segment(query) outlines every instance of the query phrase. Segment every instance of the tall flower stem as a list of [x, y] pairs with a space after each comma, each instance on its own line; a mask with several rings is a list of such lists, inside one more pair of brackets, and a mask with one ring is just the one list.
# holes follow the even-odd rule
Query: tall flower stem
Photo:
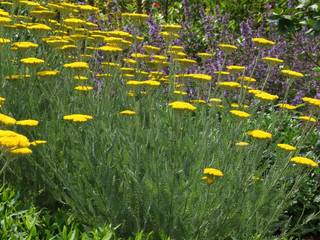
[[263, 91], [270, 77], [271, 69], [271, 65], [268, 65], [266, 78], [265, 79], [263, 83], [261, 91], [262, 90]]
[[[220, 82], [221, 74], [218, 74], [218, 78], [216, 82], [216, 86], [214, 90], [213, 95], [215, 95], [217, 91], [217, 84]], [[222, 66], [220, 70], [218, 71], [223, 71], [224, 67], [225, 67], [227, 55], [225, 53], [223, 60]], [[212, 86], [210, 86], [209, 89], [207, 99], [208, 102], [210, 99], [211, 92]]]

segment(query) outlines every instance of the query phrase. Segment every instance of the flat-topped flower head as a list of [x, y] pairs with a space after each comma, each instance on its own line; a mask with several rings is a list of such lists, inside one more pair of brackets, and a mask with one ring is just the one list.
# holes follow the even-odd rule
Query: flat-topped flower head
[[149, 54], [155, 54], [159, 53], [161, 49], [157, 47], [149, 45], [144, 45], [144, 47], [143, 47], [145, 51]]
[[203, 174], [208, 175], [214, 176], [217, 177], [223, 177], [224, 175], [222, 171], [218, 169], [209, 167], [203, 169]]
[[28, 155], [32, 154], [32, 150], [26, 147], [24, 148], [19, 148], [11, 150], [9, 152], [14, 155]]
[[312, 122], [314, 123], [317, 122], [317, 119], [311, 116], [300, 116], [297, 118], [303, 121]]
[[16, 42], [11, 45], [12, 47], [13, 48], [18, 50], [19, 49], [28, 49], [37, 48], [39, 45], [35, 43], [26, 41], [24, 42]]
[[67, 121], [78, 122], [86, 122], [93, 119], [93, 116], [89, 115], [79, 114], [72, 114], [70, 115], [66, 115], [62, 118]]
[[178, 33], [182, 28], [182, 26], [177, 24], [163, 24], [165, 25], [161, 25], [161, 28], [164, 29], [162, 30], [167, 32]]
[[277, 143], [277, 147], [283, 150], [291, 152], [289, 151], [296, 151], [297, 149], [296, 147], [288, 144], [279, 143], [278, 145]]
[[25, 119], [27, 120], [22, 120], [16, 121], [16, 123], [14, 124], [22, 126], [27, 126], [31, 127], [38, 126], [39, 122], [39, 121], [31, 119]]
[[166, 41], [172, 41], [180, 37], [179, 36], [179, 35], [175, 33], [167, 32], [160, 32], [159, 35]]
[[77, 86], [73, 89], [75, 90], [80, 91], [89, 91], [93, 90], [93, 87], [91, 86], [82, 85], [81, 86]]
[[180, 95], [185, 96], [189, 94], [185, 91], [177, 90], [176, 89], [173, 93], [177, 95]]
[[87, 22], [83, 20], [78, 18], [66, 18], [68, 19], [64, 19], [63, 22], [65, 25], [73, 27], [78, 27], [85, 24]]
[[11, 43], [11, 40], [6, 38], [0, 38], [0, 45], [2, 45], [6, 44]]
[[68, 63], [63, 65], [64, 68], [77, 69], [89, 69], [89, 64], [86, 62], [71, 62], [73, 63]]
[[305, 97], [301, 99], [304, 101], [304, 102], [309, 104], [313, 106], [320, 107], [320, 99]]
[[252, 42], [256, 45], [260, 47], [271, 47], [276, 44], [274, 43], [276, 42], [267, 39], [265, 38], [252, 38]]
[[248, 130], [247, 135], [257, 139], [263, 139], [261, 140], [270, 139], [272, 138], [272, 134], [268, 132], [262, 130], [256, 129], [255, 130], [249, 131]]
[[236, 49], [237, 51], [237, 46], [229, 44], [225, 44], [221, 43], [223, 44], [218, 44], [218, 47], [222, 49], [226, 54], [230, 54], [234, 52]]
[[245, 70], [245, 66], [234, 65], [230, 65], [226, 67], [228, 71], [232, 73], [236, 73], [243, 72]]
[[7, 115], [3, 114], [0, 113], [0, 124], [7, 125], [7, 126], [14, 125], [15, 125], [16, 121], [16, 119], [14, 119], [14, 118]]
[[279, 97], [279, 96], [267, 93], [268, 92], [262, 92], [258, 93], [254, 95], [255, 97], [255, 98], [265, 101], [274, 101], [280, 98]]
[[218, 82], [217, 85], [219, 87], [229, 89], [237, 89], [241, 88], [241, 87], [240, 83], [231, 81], [227, 82]]
[[109, 46], [107, 45], [105, 46], [99, 47], [98, 50], [103, 52], [110, 53], [120, 53], [124, 50], [123, 49], [118, 47], [113, 46]]
[[45, 61], [41, 59], [33, 57], [28, 57], [30, 58], [24, 58], [20, 60], [20, 62], [26, 65], [39, 65], [44, 63]]
[[290, 162], [300, 165], [302, 165], [315, 168], [319, 166], [319, 164], [315, 161], [311, 159], [304, 157], [298, 156], [296, 156], [292, 158], [291, 157]]
[[292, 104], [280, 103], [282, 104], [277, 104], [277, 106], [283, 109], [291, 110], [295, 110], [299, 107], [298, 106], [290, 105]]
[[206, 52], [200, 53], [202, 52], [198, 53], [197, 52], [197, 56], [201, 58], [203, 62], [204, 61], [205, 61], [213, 57], [213, 54], [209, 53], [204, 53]]
[[290, 70], [281, 70], [281, 74], [287, 77], [296, 78], [300, 78], [304, 77], [304, 73], [303, 75], [302, 73]]
[[284, 61], [280, 59], [271, 57], [265, 57], [261, 59], [263, 61], [269, 65], [272, 66], [280, 64], [282, 64]]
[[32, 146], [36, 146], [40, 145], [45, 144], [48, 142], [44, 140], [36, 140], [34, 141], [33, 141], [29, 144]]
[[238, 77], [237, 80], [242, 81], [249, 83], [253, 83], [256, 82], [256, 79], [251, 77], [245, 76], [240, 76], [242, 77]]
[[235, 145], [239, 147], [244, 147], [249, 146], [249, 143], [244, 141], [239, 141], [241, 142], [237, 142]]
[[235, 116], [241, 118], [248, 118], [252, 115], [248, 113], [243, 111], [237, 110], [230, 110], [230, 113]]
[[177, 101], [169, 103], [169, 105], [172, 109], [176, 110], [180, 110], [195, 111], [196, 109], [196, 107], [191, 104], [187, 102], [180, 101]]
[[119, 113], [120, 115], [129, 116], [135, 116], [137, 113], [135, 111], [129, 110], [124, 110]]
[[147, 14], [135, 13], [122, 13], [121, 15], [122, 17], [132, 21], [135, 23], [140, 23], [146, 21], [148, 19], [148, 15]]
[[173, 61], [175, 63], [181, 65], [179, 66], [189, 67], [197, 64], [198, 63], [194, 60], [185, 58], [174, 58]]
[[208, 82], [212, 80], [212, 76], [205, 74], [195, 73], [193, 74], [178, 74], [177, 73], [176, 78], [183, 79], [193, 80], [204, 81]]
[[45, 71], [41, 71], [37, 72], [37, 76], [40, 77], [51, 77], [56, 76], [60, 74], [60, 72], [56, 70], [43, 70]]

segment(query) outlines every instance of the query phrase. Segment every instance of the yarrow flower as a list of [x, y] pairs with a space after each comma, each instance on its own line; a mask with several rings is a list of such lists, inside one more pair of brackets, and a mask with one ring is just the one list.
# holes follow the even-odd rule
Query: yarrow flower
[[245, 68], [244, 66], [233, 65], [228, 66], [226, 67], [228, 71], [232, 73], [237, 73], [242, 72], [246, 69]]
[[86, 122], [93, 119], [93, 116], [89, 115], [77, 114], [73, 114], [69, 115], [65, 115], [63, 118], [65, 120], [75, 122]]
[[276, 44], [274, 43], [276, 42], [263, 38], [252, 38], [252, 42], [258, 46], [263, 47], [270, 47]]
[[319, 164], [313, 160], [305, 157], [297, 156], [292, 158], [291, 157], [290, 162], [301, 165], [303, 165], [315, 168], [319, 166]]
[[24, 58], [19, 61], [22, 63], [28, 65], [36, 65], [43, 64], [45, 61], [41, 59], [32, 57], [28, 57], [30, 58]]
[[249, 143], [247, 142], [242, 141], [238, 142], [234, 145], [241, 147], [245, 147], [249, 145]]
[[136, 114], [136, 112], [131, 110], [125, 110], [123, 112], [122, 110], [119, 114], [121, 115], [130, 116], [135, 116]]
[[286, 151], [293, 151], [297, 150], [297, 148], [291, 145], [287, 144], [277, 144], [277, 147], [282, 149]]
[[230, 110], [230, 112], [231, 114], [240, 118], [248, 118], [252, 115], [248, 113], [243, 111], [235, 110]]
[[28, 126], [32, 127], [34, 126], [38, 126], [39, 122], [40, 121], [29, 119], [25, 120], [22, 120], [16, 121], [15, 125], [16, 124], [17, 125], [24, 126]]
[[218, 47], [222, 49], [226, 54], [229, 54], [235, 51], [236, 49], [237, 51], [237, 47], [235, 45], [227, 44], [218, 44]]
[[280, 59], [271, 57], [265, 57], [261, 59], [263, 61], [268, 64], [272, 66], [283, 63], [284, 61]]
[[304, 121], [313, 122], [317, 122], [317, 119], [313, 117], [309, 116], [300, 116], [297, 118]]
[[205, 168], [203, 169], [203, 173], [205, 176], [201, 178], [209, 185], [213, 184], [214, 182], [215, 177], [222, 177], [224, 176], [223, 172], [218, 169], [213, 168], [209, 167], [211, 168]]
[[254, 130], [247, 132], [247, 136], [248, 135], [254, 138], [259, 139], [270, 139], [272, 138], [272, 134], [264, 131], [262, 130], [261, 130], [258, 129]]
[[290, 70], [281, 70], [281, 73], [285, 76], [295, 78], [300, 78], [304, 77], [304, 73], [303, 75], [302, 73]]
[[196, 107], [189, 103], [180, 101], [174, 101], [176, 102], [169, 103], [169, 105], [172, 109], [176, 110], [180, 110], [195, 111], [196, 109]]
[[79, 69], [89, 69], [89, 64], [85, 62], [71, 62], [73, 63], [68, 63], [63, 65], [64, 68]]

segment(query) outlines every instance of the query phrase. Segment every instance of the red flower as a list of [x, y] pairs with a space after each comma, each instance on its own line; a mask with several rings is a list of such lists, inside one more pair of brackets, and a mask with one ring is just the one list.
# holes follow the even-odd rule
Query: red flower
[[153, 2], [152, 5], [153, 8], [160, 8], [160, 6], [161, 6], [159, 2]]

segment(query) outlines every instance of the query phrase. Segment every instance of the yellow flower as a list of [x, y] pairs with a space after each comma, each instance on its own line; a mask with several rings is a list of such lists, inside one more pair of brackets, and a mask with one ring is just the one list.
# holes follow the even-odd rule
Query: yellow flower
[[296, 106], [288, 104], [283, 103], [281, 104], [276, 105], [283, 109], [292, 110], [294, 110], [298, 108], [298, 106]]
[[189, 103], [180, 101], [174, 101], [176, 102], [169, 103], [169, 106], [173, 109], [178, 110], [182, 110], [195, 111], [196, 109], [196, 107]]
[[103, 47], [99, 47], [98, 50], [101, 51], [109, 53], [118, 53], [123, 51], [121, 48], [112, 46], [101, 46]]
[[136, 21], [140, 22], [145, 21], [148, 19], [148, 15], [147, 14], [133, 13], [122, 13], [121, 16], [128, 19], [129, 20], [133, 20], [131, 21], [138, 22]]
[[182, 78], [195, 80], [204, 81], [210, 81], [212, 80], [212, 76], [205, 74], [179, 74], [175, 76], [178, 78]]
[[311, 105], [318, 107], [320, 107], [320, 99], [305, 97], [301, 99], [303, 100], [303, 101]]
[[0, 45], [9, 43], [12, 41], [10, 39], [4, 38], [0, 38]]
[[12, 80], [12, 81], [28, 78], [30, 78], [30, 75], [26, 74], [28, 75], [14, 75], [6, 76], [5, 79], [8, 80]]
[[79, 91], [89, 91], [93, 90], [93, 87], [91, 86], [77, 86], [73, 89]]
[[217, 177], [222, 177], [224, 176], [223, 172], [219, 170], [214, 168], [208, 167], [209, 168], [204, 168], [203, 170], [203, 174], [208, 175], [214, 176]]
[[156, 53], [160, 52], [161, 49], [157, 47], [149, 45], [146, 45], [143, 47], [145, 51], [149, 54], [158, 54]]
[[7, 17], [0, 17], [0, 25], [2, 25], [10, 23], [12, 20], [11, 18]]
[[9, 125], [14, 125], [16, 123], [16, 119], [13, 118], [4, 114], [1, 114], [0, 112], [0, 123], [6, 125], [11, 126]]
[[30, 145], [35, 146], [45, 144], [48, 142], [44, 140], [36, 140], [32, 142], [31, 141]]
[[95, 12], [99, 11], [99, 8], [86, 4], [82, 5], [77, 5], [80, 10], [86, 12]]
[[149, 55], [138, 53], [134, 53], [130, 55], [132, 56], [131, 57], [136, 59], [143, 60], [148, 60], [149, 59]]
[[223, 101], [219, 98], [211, 98], [210, 97], [209, 102], [214, 103], [220, 103]]
[[213, 184], [214, 182], [214, 178], [211, 176], [203, 176], [202, 179], [204, 181], [209, 185]]
[[216, 71], [213, 73], [220, 75], [230, 75], [230, 72], [224, 71]]
[[238, 142], [234, 145], [241, 147], [245, 147], [249, 145], [249, 143], [247, 142], [242, 141]]
[[175, 33], [165, 32], [161, 32], [159, 33], [162, 38], [167, 41], [172, 41], [180, 37], [179, 36], [179, 35]]
[[89, 68], [89, 64], [85, 62], [71, 62], [73, 63], [64, 64], [63, 67], [67, 68], [78, 69], [87, 69]]
[[64, 24], [68, 26], [77, 27], [85, 24], [86, 22], [86, 21], [76, 18], [68, 18], [64, 20], [63, 19]]
[[145, 80], [147, 81], [142, 81], [142, 85], [154, 87], [160, 86], [162, 84], [158, 81], [150, 80]]
[[182, 28], [182, 26], [181, 25], [173, 24], [164, 24], [166, 25], [161, 25], [162, 29], [167, 32], [175, 33], [179, 32]]
[[237, 82], [229, 81], [231, 82], [219, 82], [218, 81], [217, 86], [224, 88], [231, 89], [238, 89], [242, 86]]
[[27, 29], [32, 30], [38, 30], [51, 31], [52, 29], [52, 28], [44, 24], [42, 24], [36, 23], [38, 24], [34, 24], [27, 26]]
[[24, 49], [37, 48], [38, 46], [38, 44], [30, 42], [26, 42], [28, 41], [24, 42], [16, 42], [11, 45], [14, 48], [20, 49]]
[[4, 97], [0, 97], [0, 105], [1, 107], [2, 103], [3, 105], [6, 99]]
[[236, 49], [237, 51], [237, 47], [235, 45], [227, 44], [218, 44], [218, 47], [222, 49], [226, 54], [229, 54], [235, 51]]
[[261, 59], [263, 61], [268, 64], [272, 66], [283, 63], [284, 61], [280, 59], [271, 57], [265, 57]]
[[121, 111], [119, 114], [121, 115], [132, 116], [136, 115], [136, 112], [131, 110], [123, 110], [125, 111]]
[[199, 57], [204, 61], [205, 61], [213, 57], [213, 54], [207, 53], [197, 53], [198, 58]]
[[202, 104], [206, 104], [206, 101], [201, 99], [193, 99], [195, 100], [190, 100], [191, 103], [197, 103]]
[[251, 116], [252, 115], [248, 113], [243, 111], [235, 110], [230, 110], [230, 113], [235, 116], [242, 118], [247, 118]]
[[25, 147], [29, 147], [30, 145], [29, 139], [25, 136], [12, 131], [6, 130], [0, 130], [0, 146], [3, 147], [10, 149], [15, 148]]
[[25, 120], [22, 120], [16, 121], [15, 125], [16, 123], [16, 125], [25, 126], [30, 126], [30, 127], [34, 126], [38, 126], [39, 122], [40, 121], [29, 119]]
[[73, 114], [69, 115], [65, 115], [63, 118], [64, 120], [76, 122], [85, 122], [93, 119], [94, 118], [90, 115], [76, 114]]
[[19, 148], [12, 150], [8, 151], [12, 154], [17, 155], [27, 155], [32, 154], [32, 150], [28, 148], [24, 147], [26, 148]]
[[233, 65], [228, 66], [226, 67], [228, 71], [230, 71], [232, 73], [237, 73], [242, 72], [246, 69], [245, 68], [244, 66]]
[[241, 106], [237, 103], [232, 103], [229, 105], [233, 108], [240, 108], [241, 107], [246, 108], [250, 107], [247, 105], [243, 105]]
[[315, 167], [314, 168], [319, 166], [319, 164], [313, 160], [305, 157], [297, 156], [292, 158], [291, 157], [290, 162], [297, 164], [304, 165], [311, 167]]
[[251, 83], [252, 83], [256, 82], [256, 79], [251, 77], [245, 76], [241, 77], [238, 77], [237, 80], [246, 82]]
[[56, 14], [55, 12], [47, 10], [34, 10], [29, 12], [30, 16], [41, 19], [47, 19], [54, 18]]
[[302, 73], [290, 70], [281, 70], [281, 73], [285, 76], [295, 78], [300, 78], [304, 77], [304, 73], [303, 75]]
[[41, 71], [37, 72], [37, 76], [42, 77], [47, 77], [58, 76], [56, 75], [60, 74], [60, 72], [56, 70], [44, 70], [46, 71]]
[[256, 44], [257, 46], [266, 47], [270, 47], [276, 44], [274, 43], [276, 42], [263, 38], [252, 38], [252, 42]]
[[298, 119], [305, 121], [313, 122], [317, 122], [317, 119], [313, 117], [309, 116], [299, 116]]
[[248, 135], [254, 138], [259, 139], [270, 139], [272, 138], [272, 134], [264, 131], [262, 130], [261, 130], [258, 129], [254, 130], [247, 132], [247, 136]]
[[30, 58], [24, 58], [19, 61], [22, 63], [28, 65], [34, 65], [43, 64], [45, 61], [41, 59], [32, 57], [28, 57]]
[[176, 90], [172, 93], [179, 95], [187, 95], [188, 93], [186, 91], [182, 91]]
[[256, 94], [255, 93], [255, 97], [261, 100], [268, 101], [274, 101], [280, 98], [276, 95], [273, 95], [265, 92], [261, 92]]
[[79, 75], [77, 75], [72, 78], [79, 81], [84, 81], [88, 80], [88, 77]]
[[293, 151], [297, 150], [297, 148], [291, 145], [287, 144], [277, 144], [277, 148], [278, 147], [284, 150], [289, 151]]

